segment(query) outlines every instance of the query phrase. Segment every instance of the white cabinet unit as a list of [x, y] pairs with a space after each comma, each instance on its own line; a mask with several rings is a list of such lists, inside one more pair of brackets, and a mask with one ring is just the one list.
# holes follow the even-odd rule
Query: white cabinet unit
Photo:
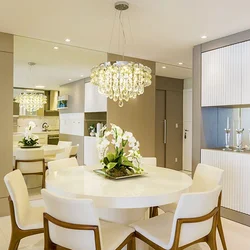
[[85, 86], [85, 112], [107, 112], [107, 97], [103, 95], [98, 92], [98, 88], [97, 86], [92, 84], [93, 83], [86, 83]]
[[80, 136], [84, 136], [84, 113], [62, 113], [64, 114], [60, 114], [60, 134], [64, 134]]
[[250, 41], [242, 43], [242, 104], [250, 104]]
[[202, 106], [208, 106], [237, 105], [242, 103], [242, 55], [243, 43], [234, 45], [206, 52], [202, 54]]
[[230, 209], [250, 215], [250, 160], [250, 154], [246, 153], [227, 152], [220, 150], [201, 149], [201, 162], [224, 170], [222, 185], [222, 206]]
[[88, 136], [84, 136], [84, 165], [89, 166], [93, 166], [101, 163], [100, 162], [98, 155], [97, 146], [97, 138], [95, 137]]

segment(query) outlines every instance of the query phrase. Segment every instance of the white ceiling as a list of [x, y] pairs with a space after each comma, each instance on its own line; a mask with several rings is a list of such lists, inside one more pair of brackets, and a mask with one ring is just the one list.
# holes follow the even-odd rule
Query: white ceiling
[[[45, 86], [45, 89], [52, 90], [59, 89], [60, 85], [75, 81], [90, 76], [90, 72], [92, 67], [101, 63], [107, 60], [107, 54], [102, 52], [93, 51], [64, 45], [60, 45], [48, 42], [38, 40], [15, 36], [14, 45], [14, 86], [17, 87], [34, 88], [39, 85]], [[28, 62], [34, 62], [37, 64], [31, 68], [28, 64]], [[58, 46], [58, 50], [54, 50], [54, 46]]]
[[[128, 44], [125, 50], [126, 55], [147, 59], [172, 65], [178, 65], [178, 62], [184, 62], [183, 67], [188, 68], [192, 68], [192, 47], [205, 41], [200, 38], [204, 34], [208, 36], [208, 41], [250, 28], [250, 20], [249, 16], [250, 0], [208, 0], [127, 0], [130, 4], [130, 9], [124, 14], [124, 23]], [[102, 51], [118, 53], [116, 36], [118, 28], [115, 26], [114, 38], [111, 44], [111, 48], [109, 51], [109, 44], [113, 21], [115, 12], [113, 6], [115, 0], [73, 0], [69, 1], [55, 0], [45, 0], [41, 1], [27, 0], [22, 1], [10, 0], [2, 0], [0, 11], [0, 31], [30, 37], [61, 43], [64, 43], [65, 38], [71, 38], [71, 45], [78, 46]], [[128, 21], [128, 16], [130, 17], [131, 29], [133, 36], [131, 36]]]

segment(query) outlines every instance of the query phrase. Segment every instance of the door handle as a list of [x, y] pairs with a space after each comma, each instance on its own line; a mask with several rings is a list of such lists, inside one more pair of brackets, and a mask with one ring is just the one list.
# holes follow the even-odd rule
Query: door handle
[[165, 145], [167, 142], [167, 120], [165, 119], [163, 120], [164, 128], [163, 142]]

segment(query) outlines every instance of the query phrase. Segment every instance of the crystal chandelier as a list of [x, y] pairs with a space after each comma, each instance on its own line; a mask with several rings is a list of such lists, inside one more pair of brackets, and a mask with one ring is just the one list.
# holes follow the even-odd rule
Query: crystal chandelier
[[47, 103], [47, 98], [44, 94], [40, 93], [27, 93], [25, 92], [18, 95], [15, 100], [16, 103], [19, 103], [20, 107], [24, 108], [29, 112], [34, 112], [45, 106], [43, 105]]
[[[135, 99], [139, 95], [144, 94], [144, 88], [151, 85], [151, 72], [152, 72], [150, 68], [140, 63], [131, 62], [127, 61], [116, 61], [112, 62], [107, 62], [103, 63], [98, 66], [94, 67], [91, 72], [91, 83], [98, 85], [98, 92], [105, 95], [114, 101], [118, 101], [120, 107], [122, 107], [124, 100], [127, 101], [132, 98]], [[128, 3], [124, 2], [115, 2], [115, 8], [120, 11], [119, 19], [122, 30], [124, 41], [126, 41], [125, 34], [123, 27], [121, 16], [122, 11], [127, 10], [129, 7]]]
[[[43, 93], [39, 92], [22, 92], [24, 93], [20, 93], [15, 99], [15, 102], [19, 104], [21, 108], [25, 108], [28, 112], [34, 112], [45, 106], [43, 105], [47, 103], [47, 98]], [[30, 67], [34, 66], [35, 64], [34, 62], [30, 62], [28, 63]]]

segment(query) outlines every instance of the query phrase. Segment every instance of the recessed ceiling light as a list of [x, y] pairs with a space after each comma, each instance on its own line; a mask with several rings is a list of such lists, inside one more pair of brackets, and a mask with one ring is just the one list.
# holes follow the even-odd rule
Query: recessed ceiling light
[[64, 40], [66, 41], [64, 42], [68, 42], [72, 41], [68, 38]]
[[81, 77], [84, 77], [84, 75], [81, 75]]
[[200, 37], [203, 39], [206, 39], [207, 37], [208, 36], [204, 35]]
[[35, 87], [37, 88], [45, 88], [45, 86], [39, 85], [37, 86]]
[[35, 90], [31, 89], [26, 89], [26, 92], [33, 92]]
[[72, 81], [72, 79], [69, 79], [69, 81]]
[[183, 62], [180, 62], [177, 64], [182, 65], [183, 65]]
[[162, 66], [163, 69], [166, 69], [166, 66]]
[[54, 49], [57, 50], [60, 48], [56, 46], [55, 45]]

